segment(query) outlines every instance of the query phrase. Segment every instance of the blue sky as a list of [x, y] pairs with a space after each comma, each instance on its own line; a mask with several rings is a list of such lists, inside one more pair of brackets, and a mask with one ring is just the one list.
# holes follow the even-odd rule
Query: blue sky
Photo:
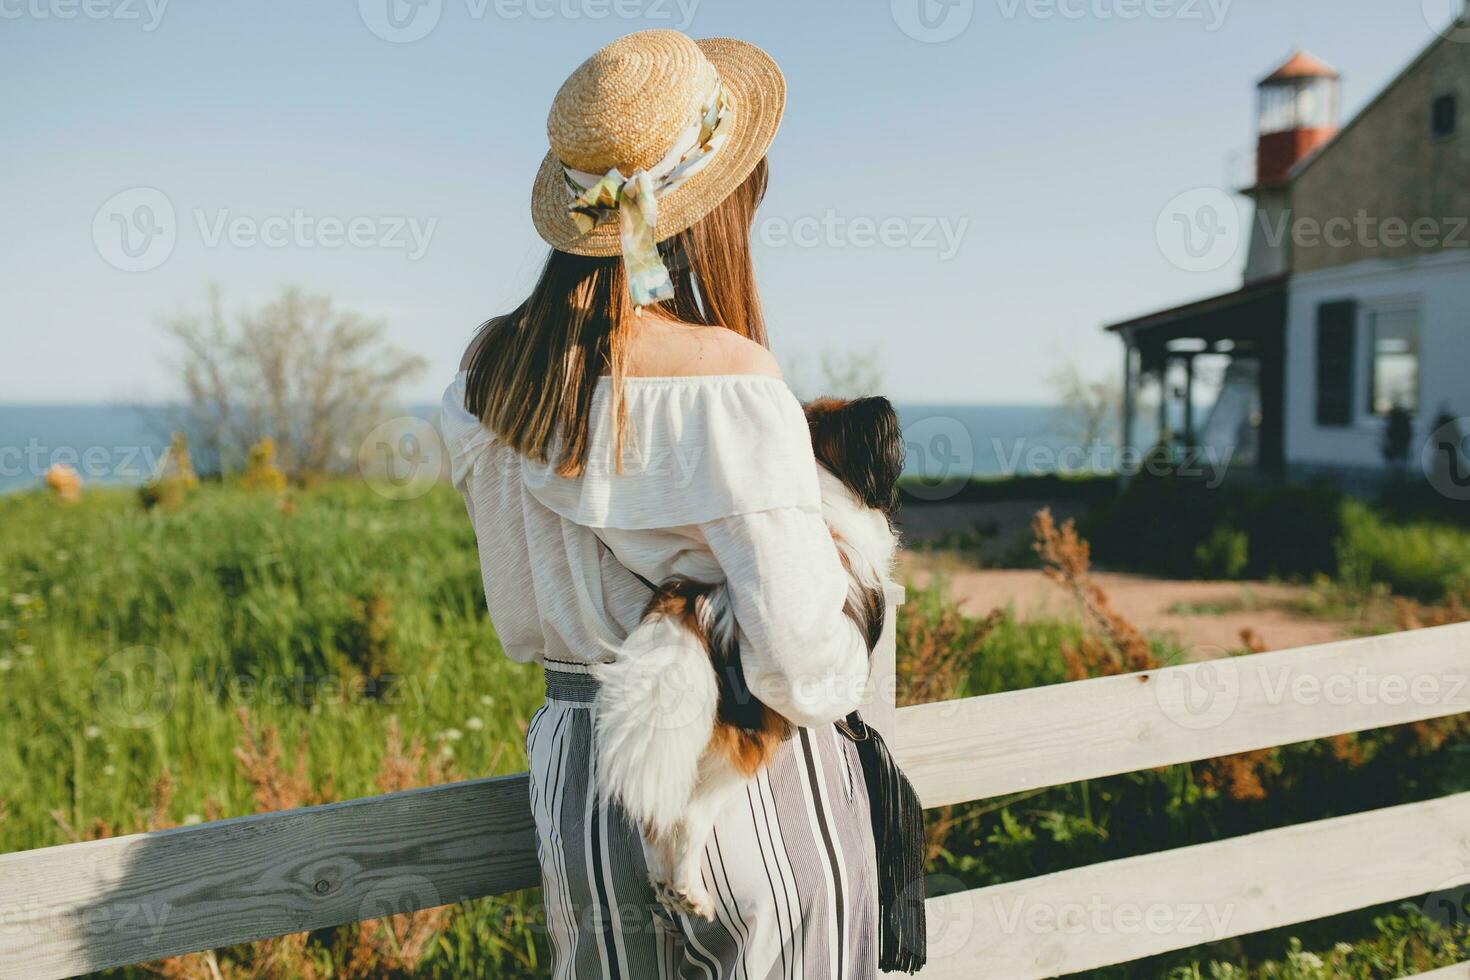
[[[0, 250], [0, 401], [166, 400], [174, 391], [159, 319], [203, 304], [207, 283], [219, 283], [230, 306], [260, 302], [288, 283], [331, 294], [340, 304], [387, 320], [393, 341], [430, 359], [431, 373], [406, 394], [412, 401], [436, 398], [475, 325], [521, 299], [545, 254], [527, 215], [530, 180], [545, 149], [544, 114], [560, 81], [585, 55], [620, 33], [657, 26], [747, 39], [771, 51], [789, 77], [789, 111], [771, 155], [773, 184], [757, 228], [757, 258], [775, 351], [789, 365], [846, 347], [879, 354], [887, 391], [901, 401], [1034, 402], [1049, 398], [1043, 377], [1068, 357], [1092, 374], [1115, 370], [1121, 354], [1100, 324], [1234, 286], [1244, 250], [1220, 268], [1194, 273], [1173, 265], [1154, 234], [1159, 213], [1182, 191], [1235, 184], [1250, 165], [1255, 82], [1301, 43], [1344, 71], [1344, 107], [1351, 114], [1432, 39], [1454, 0], [947, 0], [785, 0], [424, 0], [417, 12], [404, 1], [0, 0], [0, 129], [6, 141]], [[116, 212], [160, 229], [160, 193], [176, 231], [135, 256], [122, 251]], [[407, 42], [384, 20], [387, 2], [398, 6]]]

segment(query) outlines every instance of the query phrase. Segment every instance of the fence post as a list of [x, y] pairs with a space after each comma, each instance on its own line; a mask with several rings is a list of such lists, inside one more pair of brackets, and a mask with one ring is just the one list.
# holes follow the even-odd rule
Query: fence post
[[862, 710], [865, 720], [881, 733], [889, 744], [894, 744], [897, 737], [896, 682], [896, 655], [895, 630], [899, 607], [905, 602], [905, 591], [902, 586], [889, 582], [885, 588], [886, 612], [883, 633], [872, 655], [869, 691]]

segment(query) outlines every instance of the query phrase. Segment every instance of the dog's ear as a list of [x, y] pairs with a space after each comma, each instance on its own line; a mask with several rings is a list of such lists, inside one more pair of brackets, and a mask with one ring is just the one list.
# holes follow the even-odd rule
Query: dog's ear
[[886, 398], [875, 396], [849, 400], [823, 398], [808, 404], [806, 410], [815, 455], [818, 462], [835, 474], [864, 505], [893, 516], [897, 509], [897, 484], [904, 463], [904, 444], [896, 411]]

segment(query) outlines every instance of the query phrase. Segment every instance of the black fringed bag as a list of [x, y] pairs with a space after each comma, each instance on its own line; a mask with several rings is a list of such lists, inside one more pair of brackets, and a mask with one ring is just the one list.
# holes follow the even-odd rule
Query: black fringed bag
[[865, 723], [856, 710], [836, 727], [855, 744], [861, 761], [870, 804], [870, 814], [877, 855], [879, 900], [879, 967], [885, 972], [916, 973], [927, 962], [924, 865], [925, 848], [923, 808], [911, 783], [899, 768], [880, 734]]

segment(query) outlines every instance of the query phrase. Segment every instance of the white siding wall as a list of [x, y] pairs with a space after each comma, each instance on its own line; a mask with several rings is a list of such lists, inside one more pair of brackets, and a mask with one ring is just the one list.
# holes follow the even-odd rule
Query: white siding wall
[[[1455, 415], [1470, 415], [1470, 254], [1462, 251], [1401, 260], [1371, 260], [1324, 271], [1297, 275], [1290, 281], [1286, 345], [1286, 413], [1285, 452], [1288, 465], [1382, 467], [1383, 420], [1368, 412], [1368, 314], [1376, 304], [1416, 303], [1419, 311], [1421, 346], [1420, 380], [1421, 400], [1416, 425], [1416, 439], [1428, 436], [1428, 426], [1444, 405]], [[1352, 299], [1360, 304], [1356, 347], [1357, 367], [1353, 383], [1355, 424], [1340, 428], [1316, 426], [1316, 312], [1321, 303]]]

